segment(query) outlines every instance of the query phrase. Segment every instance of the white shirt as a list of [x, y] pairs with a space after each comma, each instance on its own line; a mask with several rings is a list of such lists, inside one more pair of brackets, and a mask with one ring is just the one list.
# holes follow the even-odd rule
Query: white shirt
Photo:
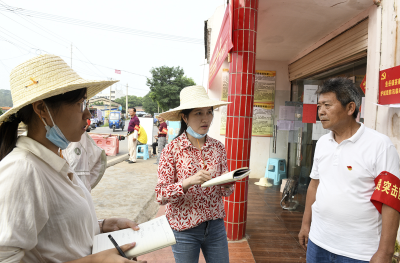
[[99, 182], [103, 175], [105, 171], [107, 162], [105, 151], [97, 145], [89, 135], [85, 132], [82, 136], [80, 142], [71, 142], [66, 149], [62, 151], [64, 157], [75, 172], [84, 183], [86, 187], [90, 192], [93, 187]]
[[375, 187], [374, 179], [383, 171], [387, 171], [399, 177], [399, 156], [394, 146], [387, 136], [366, 127], [361, 123], [360, 128], [352, 137], [337, 144], [331, 132], [321, 137], [317, 143], [312, 171], [310, 176], [314, 179], [319, 179], [315, 202], [312, 206], [312, 221], [309, 237], [312, 242], [324, 249], [336, 254], [360, 260], [369, 261], [378, 249], [382, 225], [382, 217], [370, 200]]
[[[81, 180], [74, 173], [66, 161], [42, 145], [29, 137], [20, 136], [15, 149], [0, 162], [0, 262], [64, 262], [80, 258], [91, 254], [92, 241], [94, 236], [100, 232], [91, 196]], [[72, 173], [72, 180], [67, 176]]]

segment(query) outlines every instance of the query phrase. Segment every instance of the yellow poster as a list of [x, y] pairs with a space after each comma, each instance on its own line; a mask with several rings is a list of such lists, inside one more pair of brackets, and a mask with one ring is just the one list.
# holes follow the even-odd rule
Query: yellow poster
[[222, 74], [222, 89], [221, 100], [224, 101], [228, 101], [228, 97], [229, 79], [229, 69], [223, 69]]
[[225, 135], [226, 133], [227, 114], [227, 106], [223, 106], [219, 108], [221, 113], [221, 120], [220, 131], [220, 135]]
[[273, 130], [274, 124], [273, 120], [274, 108], [274, 104], [271, 103], [267, 104], [257, 104], [254, 104], [253, 111], [253, 113], [252, 136], [265, 137], [273, 137]]
[[255, 82], [254, 97], [254, 103], [260, 103], [267, 104], [274, 103], [275, 94], [276, 76], [276, 71], [268, 71], [256, 70]]

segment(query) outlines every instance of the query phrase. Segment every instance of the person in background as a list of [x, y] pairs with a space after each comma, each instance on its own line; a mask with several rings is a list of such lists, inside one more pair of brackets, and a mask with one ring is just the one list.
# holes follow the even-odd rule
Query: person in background
[[137, 140], [137, 145], [146, 145], [147, 143], [147, 134], [145, 130], [141, 124], [139, 127], [139, 128]]
[[137, 141], [140, 122], [140, 121], [136, 114], [136, 109], [134, 108], [130, 108], [129, 110], [129, 114], [131, 117], [128, 128], [128, 143], [129, 159], [126, 161], [129, 163], [135, 163], [136, 161], [136, 155]]
[[[65, 150], [62, 150], [62, 154], [67, 161], [71, 167], [80, 178], [85, 185], [89, 192], [96, 186], [101, 179], [105, 171], [107, 163], [106, 155], [104, 149], [100, 148], [88, 134], [84, 132], [79, 142], [71, 142]], [[86, 130], [89, 125], [90, 127], [90, 120], [87, 120], [88, 124], [85, 129]]]
[[166, 205], [166, 216], [173, 230], [177, 243], [172, 248], [176, 263], [198, 262], [201, 249], [207, 263], [229, 263], [229, 256], [227, 237], [224, 222], [225, 212], [222, 197], [230, 195], [234, 190], [234, 184], [212, 186], [207, 188], [202, 188], [201, 184], [228, 171], [225, 147], [221, 142], [210, 137], [207, 134], [213, 119], [213, 109], [228, 104], [227, 102], [210, 100], [203, 86], [192, 86], [182, 89], [180, 96], [180, 106], [167, 112], [160, 114], [162, 119], [181, 122], [180, 134], [166, 146], [162, 152], [158, 169], [158, 182], [155, 190], [157, 202], [161, 205]]
[[158, 116], [158, 120], [160, 124], [159, 126], [158, 137], [158, 151], [157, 162], [154, 164], [159, 164], [161, 153], [167, 143], [166, 137], [168, 133], [168, 130], [167, 125], [162, 117]]
[[399, 157], [395, 147], [387, 136], [364, 126], [364, 124], [356, 122], [361, 102], [361, 97], [352, 80], [345, 78], [334, 78], [327, 80], [317, 91], [318, 97], [318, 114], [324, 129], [332, 131], [319, 139], [316, 146], [310, 184], [307, 191], [306, 204], [301, 229], [299, 235], [299, 242], [307, 252], [307, 263], [352, 262], [390, 263], [393, 255], [396, 237], [399, 225], [400, 198], [399, 191], [400, 184], [399, 173]]
[[[98, 221], [91, 196], [84, 184], [62, 156], [62, 150], [66, 149], [70, 142], [77, 142], [81, 139], [87, 125], [87, 119], [91, 117], [86, 100], [117, 81], [90, 81], [82, 79], [58, 56], [46, 54], [31, 59], [14, 68], [10, 75], [10, 86], [14, 107], [0, 116], [0, 262], [29, 262], [121, 262], [130, 263], [128, 259], [122, 257], [115, 248], [91, 255], [94, 235], [127, 228], [138, 230], [138, 226], [133, 221], [122, 218], [109, 218]], [[21, 121], [28, 126], [27, 136], [17, 136], [18, 125]], [[126, 251], [134, 247], [134, 243], [120, 246], [122, 250]]]
[[157, 155], [156, 147], [158, 146], [158, 136], [154, 136], [154, 137], [156, 141], [154, 142], [153, 142], [152, 146], [153, 150], [152, 157]]

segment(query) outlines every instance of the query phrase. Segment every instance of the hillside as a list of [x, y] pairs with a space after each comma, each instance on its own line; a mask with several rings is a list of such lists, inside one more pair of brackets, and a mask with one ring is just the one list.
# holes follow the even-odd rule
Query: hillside
[[11, 92], [10, 90], [0, 89], [0, 106], [3, 107], [12, 107], [13, 105], [12, 101]]

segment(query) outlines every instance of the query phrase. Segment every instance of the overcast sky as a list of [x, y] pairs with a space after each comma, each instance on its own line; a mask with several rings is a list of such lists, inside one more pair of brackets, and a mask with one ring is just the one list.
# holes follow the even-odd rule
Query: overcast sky
[[[126, 90], [126, 84], [129, 84], [129, 95], [144, 96], [150, 90], [146, 85], [146, 78], [125, 72], [126, 71], [146, 76], [150, 76], [149, 70], [153, 67], [165, 66], [179, 66], [183, 68], [186, 76], [193, 78], [198, 85], [202, 85], [202, 81], [204, 57], [204, 44], [192, 44], [107, 31], [69, 24], [20, 15], [0, 9], [0, 89], [9, 89], [9, 76], [12, 68], [34, 56], [45, 53], [49, 53], [61, 56], [69, 65], [71, 61], [71, 43], [73, 44], [72, 55], [72, 67], [82, 77], [88, 79], [119, 79], [118, 89]], [[177, 0], [172, 1], [164, 0], [148, 0], [144, 1], [134, 0], [70, 0], [66, 1], [54, 0], [0, 0], [0, 5], [4, 4], [32, 11], [99, 23], [158, 33], [198, 39], [202, 40], [204, 35], [204, 21], [210, 18], [218, 6], [223, 5], [226, 0], [205, 0], [199, 1]], [[121, 75], [115, 74], [114, 69], [122, 70]]]

